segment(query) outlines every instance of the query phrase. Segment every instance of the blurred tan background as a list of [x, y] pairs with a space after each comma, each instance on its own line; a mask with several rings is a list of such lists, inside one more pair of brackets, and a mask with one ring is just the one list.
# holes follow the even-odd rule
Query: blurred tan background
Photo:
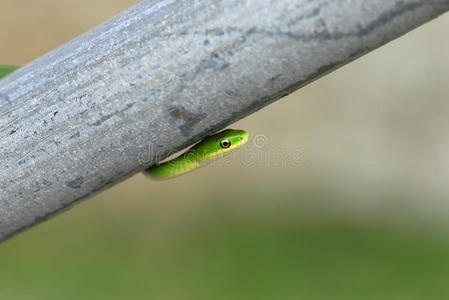
[[[0, 246], [0, 299], [308, 299], [449, 299], [449, 221], [449, 83], [449, 16], [445, 15], [233, 125], [251, 132], [250, 142], [223, 165], [214, 164], [168, 182], [151, 182], [139, 174]], [[0, 5], [1, 18], [0, 35], [0, 63], [23, 65], [53, 49], [138, 2], [129, 0], [33, 0], [1, 0]], [[264, 143], [263, 147], [253, 141], [254, 136]]]

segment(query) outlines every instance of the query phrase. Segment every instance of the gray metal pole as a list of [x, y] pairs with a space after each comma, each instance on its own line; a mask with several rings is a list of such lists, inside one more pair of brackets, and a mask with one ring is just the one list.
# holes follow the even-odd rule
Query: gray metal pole
[[313, 0], [280, 1], [264, 0], [196, 0], [147, 0], [24, 67], [0, 82], [0, 240], [4, 240], [91, 195], [118, 182], [166, 156], [235, 121], [248, 115], [334, 69], [432, 19], [449, 9], [449, 0], [353, 0], [349, 1]]

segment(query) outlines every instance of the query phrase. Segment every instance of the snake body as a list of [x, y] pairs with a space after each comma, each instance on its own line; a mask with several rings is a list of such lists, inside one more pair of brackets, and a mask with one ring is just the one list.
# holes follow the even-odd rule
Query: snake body
[[15, 66], [5, 65], [0, 65], [0, 78], [2, 78], [11, 73], [19, 68], [20, 67]]
[[151, 178], [161, 180], [173, 178], [193, 170], [203, 165], [208, 161], [231, 151], [247, 142], [248, 138], [248, 132], [241, 130], [227, 129], [206, 138], [192, 147], [181, 155], [174, 159], [156, 166], [151, 167], [145, 170], [144, 173]]

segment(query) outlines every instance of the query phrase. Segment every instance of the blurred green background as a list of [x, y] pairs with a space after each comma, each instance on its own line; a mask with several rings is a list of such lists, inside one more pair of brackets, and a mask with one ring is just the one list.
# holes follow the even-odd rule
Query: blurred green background
[[[222, 166], [212, 165], [168, 182], [151, 182], [139, 174], [0, 246], [0, 299], [287, 299], [408, 299], [449, 299], [449, 155], [449, 41], [448, 37], [449, 15], [445, 15], [231, 126], [248, 130], [252, 136], [263, 137], [263, 148], [251, 141]], [[0, 30], [0, 63], [24, 65], [139, 1], [135, 0], [1, 0], [2, 23]], [[293, 164], [289, 159], [296, 153], [302, 153], [301, 160]], [[247, 154], [263, 158], [249, 161], [243, 157]]]

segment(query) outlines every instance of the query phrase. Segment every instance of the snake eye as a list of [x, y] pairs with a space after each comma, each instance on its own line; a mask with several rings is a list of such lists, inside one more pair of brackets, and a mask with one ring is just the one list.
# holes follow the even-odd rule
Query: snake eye
[[224, 139], [220, 141], [220, 146], [224, 149], [229, 148], [231, 146], [231, 142], [227, 139]]

